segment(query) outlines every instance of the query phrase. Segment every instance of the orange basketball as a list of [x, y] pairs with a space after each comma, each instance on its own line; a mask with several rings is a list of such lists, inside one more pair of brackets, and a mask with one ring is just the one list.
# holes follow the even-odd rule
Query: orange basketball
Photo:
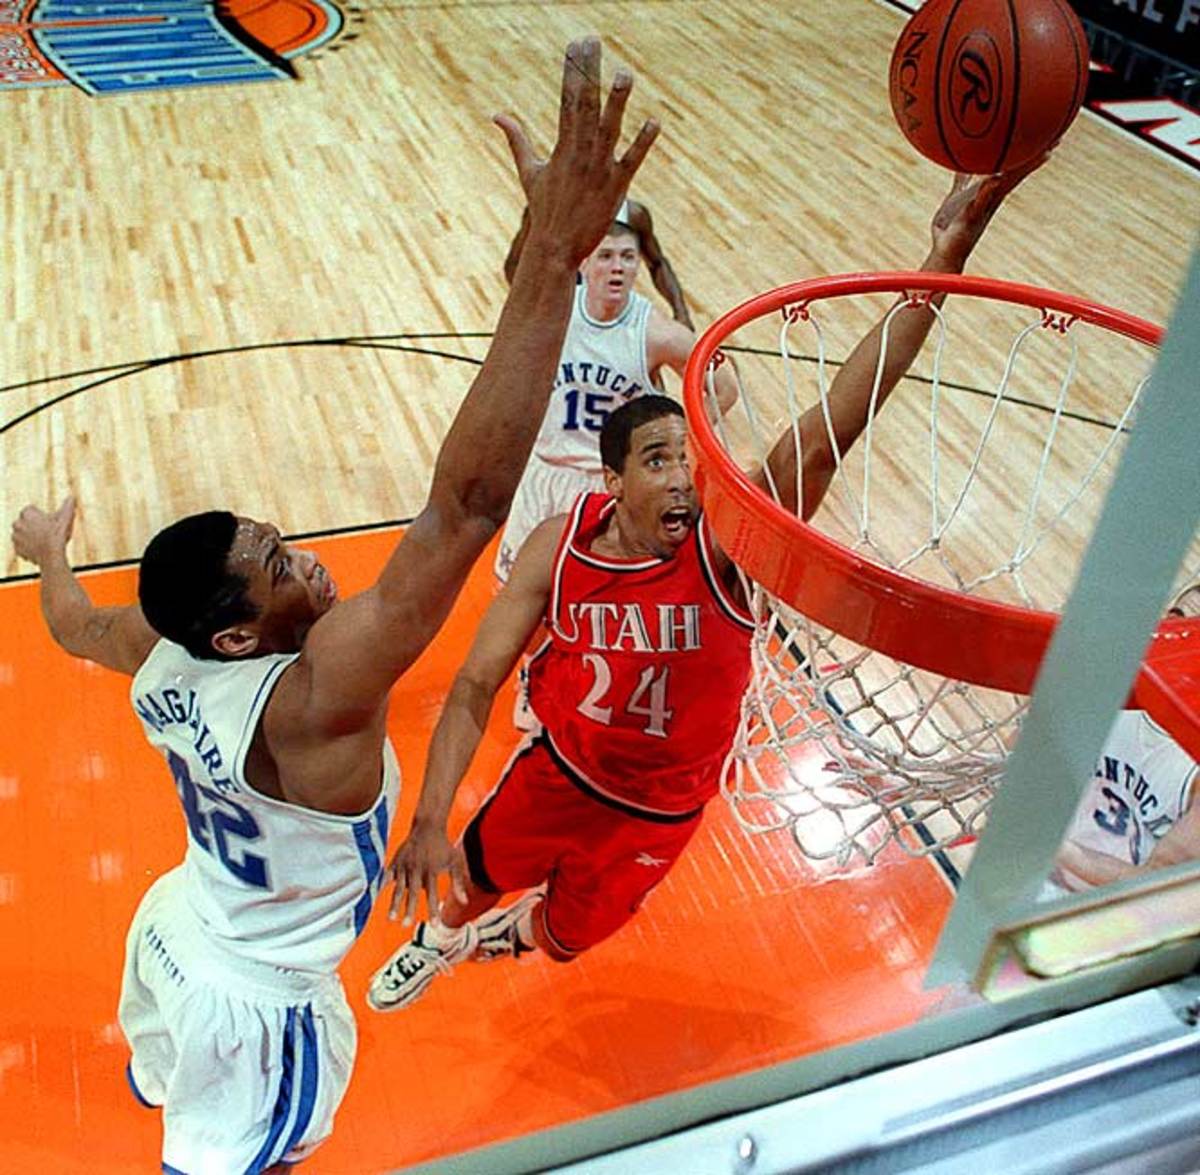
[[1063, 135], [1079, 111], [1087, 85], [1089, 52], [1084, 28], [1066, 0], [928, 0], [903, 28], [892, 57], [889, 77], [891, 106], [902, 131], [917, 150], [934, 162], [956, 171], [987, 174], [1014, 169], [1047, 151]]

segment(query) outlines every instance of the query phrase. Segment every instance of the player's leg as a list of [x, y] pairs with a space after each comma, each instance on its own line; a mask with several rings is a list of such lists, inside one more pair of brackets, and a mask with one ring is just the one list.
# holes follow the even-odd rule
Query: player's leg
[[125, 939], [125, 969], [122, 973], [118, 1020], [130, 1048], [130, 1058], [125, 1069], [126, 1080], [138, 1102], [151, 1109], [162, 1108], [178, 1056], [170, 1027], [170, 1014], [178, 985], [177, 966], [166, 950], [155, 925], [169, 913], [170, 897], [174, 890], [176, 869], [158, 879], [143, 895]]
[[581, 834], [568, 852], [561, 856], [547, 890], [545, 902], [532, 914], [531, 927], [536, 944], [553, 960], [567, 962], [614, 934], [635, 915], [648, 894], [665, 878], [701, 823], [701, 811], [680, 820], [655, 821], [609, 809], [586, 796], [582, 799], [598, 810], [589, 820], [580, 824]]
[[125, 960], [117, 1018], [132, 1052], [126, 1067], [126, 1077], [132, 1093], [139, 1103], [149, 1108], [161, 1108], [176, 1060], [176, 1051], [156, 990], [157, 973], [163, 971], [163, 961], [155, 957], [147, 939], [147, 920], [144, 916], [149, 895], [145, 895], [127, 935]]
[[240, 973], [222, 977], [212, 971], [188, 977], [196, 985], [179, 1019], [179, 1058], [164, 1109], [164, 1168], [182, 1171], [268, 1171], [306, 1159], [332, 1132], [334, 1118], [349, 1082], [356, 1048], [355, 1023], [339, 986], [283, 997], [296, 1002], [281, 1003], [268, 987], [247, 981]]
[[327, 1137], [350, 1077], [356, 1046], [356, 1026], [336, 975], [319, 980], [229, 956], [223, 960], [193, 918], [182, 891], [179, 868], [156, 882], [143, 900], [130, 931], [119, 1018], [134, 1053], [128, 1073], [141, 1101], [163, 1107], [163, 1170], [190, 1172], [212, 1170], [263, 1171], [304, 1158]]
[[545, 771], [556, 771], [540, 742], [528, 739], [511, 759], [494, 791], [467, 825], [462, 841], [468, 867], [468, 901], [460, 904], [452, 895], [443, 906], [441, 924], [420, 922], [410, 940], [401, 946], [372, 978], [367, 995], [368, 1004], [377, 1011], [396, 1010], [415, 1002], [438, 976], [448, 974], [456, 964], [474, 955], [479, 939], [476, 919], [498, 903], [503, 895], [540, 885], [552, 866], [558, 843], [543, 825], [553, 810], [543, 801]]

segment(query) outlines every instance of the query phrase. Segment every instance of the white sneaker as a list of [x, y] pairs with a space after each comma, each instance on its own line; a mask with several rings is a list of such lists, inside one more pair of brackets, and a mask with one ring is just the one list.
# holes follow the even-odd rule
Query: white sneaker
[[1190, 583], [1175, 596], [1168, 607], [1168, 614], [1192, 618], [1200, 616], [1200, 579]]
[[544, 890], [539, 889], [529, 892], [507, 907], [482, 915], [472, 923], [477, 933], [477, 942], [471, 955], [472, 962], [488, 962], [503, 958], [517, 958], [536, 949], [535, 945], [522, 942], [517, 934], [517, 925], [523, 915], [544, 899]]
[[367, 991], [367, 1002], [376, 1011], [389, 1011], [404, 1007], [416, 1001], [439, 974], [449, 974], [455, 964], [472, 955], [479, 940], [474, 925], [469, 923], [460, 929], [452, 930], [421, 921], [409, 942], [402, 946], [372, 978]]

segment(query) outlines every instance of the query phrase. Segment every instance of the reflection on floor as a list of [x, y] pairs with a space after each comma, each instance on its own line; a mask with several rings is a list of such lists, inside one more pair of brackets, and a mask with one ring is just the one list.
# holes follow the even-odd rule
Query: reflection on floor
[[[949, 904], [949, 891], [931, 864], [899, 858], [836, 880], [813, 872], [784, 833], [750, 841], [717, 800], [685, 858], [628, 928], [569, 967], [536, 958], [460, 969], [410, 1009], [383, 1017], [364, 1008], [367, 977], [401, 938], [381, 904], [344, 966], [344, 980], [360, 1021], [359, 1063], [333, 1139], [302, 1169], [315, 1175], [376, 1172], [544, 1128], [634, 1101], [896, 1028], [919, 1017], [938, 997], [921, 989], [921, 976]], [[85, 1168], [102, 1175], [157, 1169], [158, 1116], [135, 1105], [123, 1080], [126, 1050], [114, 1017], [125, 929], [144, 888], [183, 854], [184, 830], [173, 788], [159, 757], [144, 744], [128, 705], [126, 680], [59, 654], [39, 623], [36, 582], [0, 588], [0, 936], [4, 998], [0, 1002], [0, 1169], [11, 1175]], [[442, 699], [493, 589], [485, 558], [440, 639], [394, 692], [390, 727], [407, 780], [397, 826], [404, 831], [416, 797], [427, 741]], [[374, 532], [313, 543], [346, 595], [370, 582], [395, 536]], [[507, 698], [502, 698], [456, 813], [459, 823], [488, 790], [515, 740]], [[133, 598], [133, 573], [122, 569], [87, 577], [94, 599], [111, 604]]]

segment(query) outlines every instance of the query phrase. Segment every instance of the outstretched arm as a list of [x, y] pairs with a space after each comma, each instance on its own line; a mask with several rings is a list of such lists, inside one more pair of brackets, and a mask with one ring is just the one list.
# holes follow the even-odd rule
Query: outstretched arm
[[512, 671], [544, 615], [548, 600], [554, 557], [565, 521], [560, 515], [541, 524], [522, 547], [509, 580], [486, 612], [467, 658], [456, 677], [433, 734], [421, 792], [410, 833], [397, 851], [388, 870], [395, 885], [391, 906], [393, 919], [403, 909], [405, 922], [410, 922], [423, 891], [431, 916], [438, 908], [438, 878], [448, 871], [461, 900], [465, 901], [466, 871], [461, 849], [449, 843], [447, 824], [453, 800], [473, 758], [488, 721], [496, 692]]
[[519, 229], [511, 244], [503, 266], [505, 277], [509, 285], [512, 285], [530, 227], [530, 219], [528, 207], [523, 210], [522, 219]]
[[13, 525], [12, 536], [17, 554], [39, 566], [41, 573], [40, 600], [42, 612], [52, 637], [66, 652], [129, 675], [135, 674], [158, 639], [137, 605], [121, 607], [96, 607], [73, 573], [65, 552], [73, 529], [76, 507], [74, 496], [69, 496], [53, 514], [31, 505], [24, 508]]
[[[695, 332], [678, 321], [669, 319], [655, 308], [651, 312], [647, 330], [647, 364], [652, 374], [665, 365], [682, 377], [696, 340]], [[732, 357], [726, 354], [724, 360], [716, 369], [714, 376], [718, 416], [724, 416], [737, 401], [738, 389]]]
[[657, 134], [657, 125], [648, 121], [621, 158], [613, 158], [633, 78], [618, 72], [606, 102], [600, 103], [600, 42], [593, 38], [569, 46], [565, 59], [557, 143], [548, 161], [538, 160], [518, 121], [506, 115], [496, 120], [506, 134], [529, 203], [530, 229], [488, 356], [460, 408], [438, 456], [427, 503], [372, 588], [333, 609], [312, 628], [287, 688], [303, 700], [303, 725], [318, 737], [362, 731], [375, 722], [392, 683], [426, 646], [444, 620], [472, 565], [505, 517], [546, 407], [569, 317], [577, 267], [606, 231], [619, 201]]
[[[1040, 159], [1022, 169], [1000, 175], [984, 177], [956, 176], [949, 194], [942, 202], [931, 223], [932, 246], [920, 269], [936, 273], [961, 273], [972, 251], [1006, 196], [1044, 161]], [[801, 502], [797, 502], [796, 454], [791, 428], [785, 432], [768, 456], [768, 466], [783, 505], [808, 520], [818, 508], [836, 470], [834, 450], [820, 403], [806, 410], [799, 423], [802, 470]], [[878, 365], [883, 319], [857, 345], [833, 381], [828, 396], [832, 430], [842, 455], [850, 449], [866, 425]], [[933, 310], [922, 307], [903, 310], [891, 319], [876, 411], [881, 408], [919, 353], [935, 317]], [[764, 473], [757, 478], [765, 489], [767, 482]], [[937, 295], [932, 301], [940, 305], [945, 295]]]
[[687, 307], [682, 287], [655, 234], [651, 215], [646, 206], [630, 200], [629, 218], [631, 227], [638, 236], [641, 255], [645, 261], [654, 286], [671, 307], [673, 318], [691, 331], [694, 331], [694, 325]]

